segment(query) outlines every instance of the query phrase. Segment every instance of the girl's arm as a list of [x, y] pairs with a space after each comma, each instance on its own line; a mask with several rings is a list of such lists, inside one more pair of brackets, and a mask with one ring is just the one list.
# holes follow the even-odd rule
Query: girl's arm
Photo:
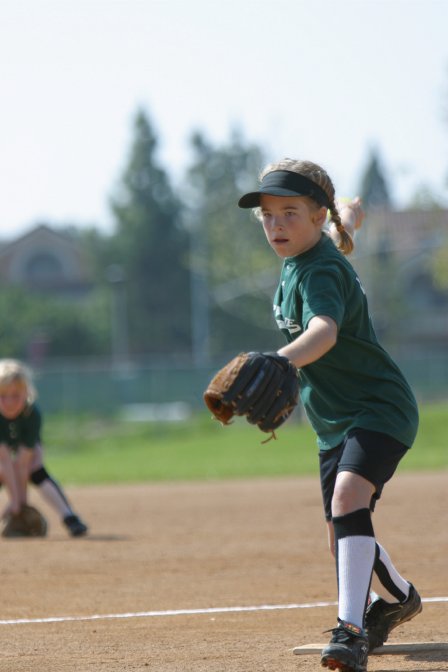
[[307, 330], [290, 343], [278, 350], [278, 354], [287, 357], [298, 369], [317, 360], [325, 354], [336, 344], [337, 338], [337, 327], [336, 323], [332, 318], [325, 316], [315, 316], [310, 320]]
[[31, 471], [31, 467], [34, 455], [34, 450], [23, 446], [19, 447], [16, 458], [14, 462], [14, 466], [20, 501], [21, 505], [27, 503], [27, 487], [29, 478]]
[[21, 507], [20, 489], [18, 484], [13, 462], [9, 448], [4, 444], [0, 444], [0, 467], [2, 480], [8, 492], [10, 500], [10, 504], [7, 510], [14, 514], [18, 514]]

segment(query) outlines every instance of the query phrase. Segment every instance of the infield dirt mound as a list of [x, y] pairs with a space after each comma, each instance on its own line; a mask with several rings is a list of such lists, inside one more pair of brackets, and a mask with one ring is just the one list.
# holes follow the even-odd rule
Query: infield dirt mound
[[[178, 672], [284, 672], [320, 670], [318, 656], [293, 656], [293, 647], [322, 639], [322, 632], [336, 624], [336, 583], [333, 562], [328, 551], [318, 478], [280, 478], [238, 481], [83, 488], [66, 488], [83, 518], [91, 525], [87, 538], [72, 539], [34, 493], [32, 500], [49, 517], [50, 529], [47, 539], [1, 540], [2, 610], [0, 672], [89, 672], [94, 670]], [[378, 538], [391, 554], [402, 574], [414, 582], [424, 598], [445, 597], [448, 592], [448, 527], [445, 520], [448, 507], [448, 472], [437, 474], [397, 475], [386, 488], [373, 519]], [[390, 642], [446, 640], [448, 627], [448, 602], [426, 602], [421, 616], [393, 632]], [[412, 672], [448, 670], [447, 652], [375, 657], [368, 662], [371, 672]], [[271, 605], [313, 605], [319, 601], [329, 605], [300, 608], [226, 612], [211, 612], [206, 609]], [[205, 613], [137, 615], [142, 612], [188, 611], [198, 609]], [[17, 620], [61, 618], [52, 622], [17, 622]], [[87, 620], [66, 620], [71, 616]]]

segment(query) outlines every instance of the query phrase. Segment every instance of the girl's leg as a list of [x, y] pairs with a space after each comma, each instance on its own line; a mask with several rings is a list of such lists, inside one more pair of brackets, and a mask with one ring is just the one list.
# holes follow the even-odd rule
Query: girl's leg
[[332, 523], [329, 527], [329, 541], [334, 547], [338, 586], [338, 627], [334, 629], [331, 641], [322, 651], [321, 664], [325, 667], [363, 672], [367, 671], [368, 645], [367, 634], [364, 629], [364, 616], [375, 558], [375, 539], [371, 520], [370, 503], [375, 487], [363, 477], [348, 471], [341, 471], [336, 478], [332, 503]]
[[[341, 445], [329, 452], [327, 456], [321, 452], [321, 482], [327, 521], [331, 521], [333, 529], [329, 525], [329, 542], [333, 541], [337, 572], [339, 600], [339, 626], [333, 632], [333, 637], [329, 645], [323, 650], [321, 660], [323, 666], [332, 667], [345, 665], [345, 669], [367, 670], [367, 652], [387, 639], [390, 630], [416, 615], [421, 607], [420, 599], [414, 588], [410, 587], [408, 599], [403, 603], [392, 605], [378, 599], [366, 608], [373, 570], [393, 595], [406, 594], [406, 586], [385, 552], [376, 542], [371, 517], [375, 501], [380, 498], [383, 486], [392, 476], [400, 460], [407, 451], [407, 447], [385, 434], [357, 428], [351, 431]], [[331, 495], [331, 512], [328, 505]]]
[[347, 471], [341, 471], [336, 479], [332, 505], [332, 520], [334, 532], [334, 543], [339, 596], [338, 605], [338, 618], [353, 625], [362, 630], [364, 625], [364, 615], [368, 598], [375, 559], [376, 545], [371, 517], [370, 504], [375, 488], [373, 484], [357, 474]]
[[405, 601], [409, 594], [410, 584], [399, 573], [393, 564], [386, 550], [377, 542], [376, 547], [376, 557], [374, 565], [374, 573], [372, 579], [372, 590], [385, 601], [391, 603]]
[[422, 605], [421, 598], [414, 586], [404, 579], [398, 572], [392, 563], [389, 556], [383, 547], [377, 543], [376, 548], [376, 557], [372, 582], [372, 588], [377, 594], [367, 608], [365, 618], [365, 624], [368, 631], [369, 647], [370, 651], [382, 645], [386, 642], [391, 631], [398, 626], [412, 619], [422, 611]]
[[30, 476], [30, 481], [37, 486], [42, 497], [59, 516], [65, 525], [73, 536], [80, 536], [86, 533], [88, 528], [74, 512], [69, 501], [60, 485], [47, 471], [43, 463], [42, 447], [38, 446], [35, 450], [35, 453]]
[[[400, 575], [398, 571], [393, 564], [386, 550], [376, 541], [376, 552], [371, 585], [372, 592], [377, 596], [382, 598], [386, 602], [391, 603], [402, 602], [406, 600], [409, 594], [410, 583]], [[328, 543], [331, 553], [335, 558], [335, 545], [334, 530], [332, 521], [328, 521]]]
[[59, 484], [52, 478], [43, 465], [43, 450], [40, 444], [34, 450], [34, 454], [31, 468], [30, 481], [39, 488], [40, 494], [53, 510], [55, 510], [62, 519], [74, 513], [73, 512], [68, 500]]
[[61, 519], [73, 514], [73, 511], [63, 491], [59, 485], [51, 476], [47, 471], [43, 465], [33, 471], [30, 476], [30, 481], [37, 486], [42, 497], [54, 511], [56, 511]]
[[[364, 478], [343, 470], [337, 475], [333, 499], [333, 531], [329, 528], [329, 540], [334, 542], [338, 581], [339, 597], [338, 618], [361, 629], [366, 628], [368, 633], [368, 646], [371, 651], [384, 643], [393, 629], [417, 616], [422, 610], [421, 599], [414, 587], [399, 574], [385, 549], [375, 541], [370, 509], [361, 505], [366, 502], [364, 496], [371, 497], [373, 486]], [[380, 597], [376, 599], [365, 609], [371, 582]], [[328, 651], [334, 655], [334, 646], [330, 645]], [[366, 483], [372, 487], [365, 487]]]

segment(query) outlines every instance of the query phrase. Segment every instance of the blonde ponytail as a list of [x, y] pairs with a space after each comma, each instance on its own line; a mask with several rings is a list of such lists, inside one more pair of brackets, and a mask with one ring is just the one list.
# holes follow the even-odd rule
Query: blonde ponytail
[[352, 237], [348, 231], [347, 231], [342, 223], [339, 212], [333, 199], [329, 209], [330, 213], [330, 222], [333, 222], [339, 238], [334, 242], [342, 254], [347, 255], [351, 254], [354, 249], [354, 242]]

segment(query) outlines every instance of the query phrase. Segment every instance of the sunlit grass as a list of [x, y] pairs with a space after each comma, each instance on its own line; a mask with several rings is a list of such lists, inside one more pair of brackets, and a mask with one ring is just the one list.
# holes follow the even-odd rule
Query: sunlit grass
[[[202, 413], [185, 422], [128, 422], [112, 418], [72, 417], [47, 417], [44, 428], [44, 443], [47, 463], [57, 478], [66, 483], [83, 484], [235, 478], [262, 476], [318, 474], [317, 448], [314, 434], [306, 421], [291, 420], [277, 432], [277, 439], [262, 443], [268, 436], [239, 418], [230, 426], [224, 427], [212, 420], [207, 413]], [[421, 407], [420, 429], [415, 445], [400, 464], [400, 471], [448, 469], [448, 457], [446, 429], [448, 417], [448, 404]]]

